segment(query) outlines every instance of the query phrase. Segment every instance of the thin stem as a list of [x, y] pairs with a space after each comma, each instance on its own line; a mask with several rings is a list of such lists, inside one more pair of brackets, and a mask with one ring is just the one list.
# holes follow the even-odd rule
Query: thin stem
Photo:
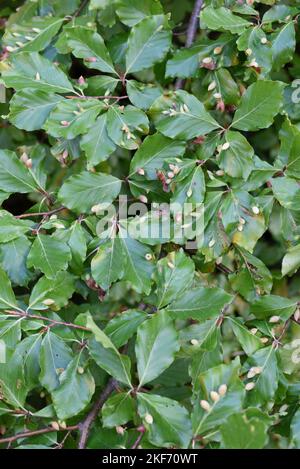
[[5, 312], [12, 316], [23, 317], [27, 319], [33, 319], [46, 321], [50, 322], [53, 326], [57, 325], [58, 326], [63, 326], [72, 328], [86, 331], [91, 332], [91, 330], [83, 326], [77, 325], [72, 323], [61, 321], [51, 319], [47, 317], [42, 316], [33, 314], [29, 314], [24, 311], [20, 312], [18, 311], [6, 310]]
[[19, 215], [16, 215], [15, 218], [19, 219], [32, 217], [39, 216], [50, 216], [61, 211], [65, 209], [65, 207], [64, 206], [45, 212], [41, 212], [27, 213]]
[[137, 449], [137, 448], [139, 445], [143, 437], [145, 432], [145, 428], [143, 427], [139, 430], [139, 434], [137, 438], [131, 448], [132, 449]]
[[221, 271], [224, 273], [230, 275], [228, 274], [233, 274], [234, 272], [229, 268], [222, 263], [218, 264], [216, 264], [216, 267]]
[[91, 427], [96, 418], [105, 402], [111, 394], [116, 388], [117, 382], [115, 379], [111, 378], [104, 389], [100, 394], [96, 400], [92, 408], [83, 421], [79, 425], [80, 439], [79, 437], [78, 449], [85, 449]]
[[74, 18], [78, 17], [87, 5], [89, 1], [90, 0], [83, 0], [81, 4], [77, 10], [75, 12], [72, 18]]
[[69, 436], [71, 432], [69, 430], [66, 435], [64, 437], [61, 442], [57, 444], [57, 446], [53, 449], [62, 449], [64, 445], [64, 444]]
[[[197, 24], [199, 21], [199, 16], [201, 8], [202, 8], [203, 0], [196, 0], [194, 6], [190, 19], [187, 31], [185, 46], [185, 48], [189, 48], [193, 43], [196, 36], [197, 30]], [[186, 81], [181, 78], [177, 79], [175, 85], [175, 89], [179, 89], [183, 88], [185, 82]]]
[[290, 319], [288, 319], [284, 324], [282, 331], [278, 337], [274, 338], [273, 344], [272, 344], [275, 349], [276, 349], [281, 345], [281, 341], [287, 330], [290, 324]]
[[[21, 438], [25, 438], [29, 437], [48, 433], [53, 432], [57, 432], [57, 430], [52, 427], [47, 427], [41, 429], [32, 431], [28, 431], [14, 435], [13, 436], [0, 439], [0, 444], [9, 443], [11, 443]], [[74, 426], [69, 426], [65, 428], [60, 428], [59, 431], [71, 431], [78, 430], [79, 425], [72, 425]]]
[[123, 99], [127, 99], [128, 97], [127, 95], [121, 96], [108, 95], [88, 96], [85, 95], [81, 96], [74, 96], [70, 95], [65, 97], [68, 99], [104, 99], [102, 100], [109, 99], [114, 99], [118, 101]]

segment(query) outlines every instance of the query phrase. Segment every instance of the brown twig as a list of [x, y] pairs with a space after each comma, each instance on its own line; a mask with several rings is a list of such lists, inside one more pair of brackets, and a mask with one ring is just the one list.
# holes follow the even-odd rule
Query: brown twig
[[[187, 31], [185, 46], [185, 48], [189, 48], [193, 43], [196, 35], [197, 29], [197, 23], [199, 20], [199, 16], [201, 8], [202, 8], [203, 0], [196, 0], [194, 6], [190, 19]], [[175, 86], [175, 90], [183, 88], [185, 81], [184, 79], [178, 78], [176, 81]]]
[[111, 378], [104, 389], [100, 394], [96, 400], [92, 408], [83, 421], [79, 425], [80, 439], [79, 437], [78, 449], [85, 449], [87, 441], [90, 431], [90, 429], [93, 423], [100, 411], [105, 402], [113, 391], [115, 390], [117, 385], [117, 381], [113, 378]]
[[227, 274], [232, 274], [234, 273], [231, 269], [224, 265], [225, 264], [219, 263], [221, 264], [216, 264], [217, 269], [218, 269], [224, 273]]
[[50, 216], [61, 211], [65, 209], [65, 207], [64, 206], [45, 212], [41, 212], [27, 213], [19, 215], [16, 215], [15, 218], [19, 219], [31, 217], [40, 216]]
[[[9, 443], [11, 443], [21, 438], [25, 438], [29, 437], [48, 433], [53, 432], [57, 432], [57, 430], [52, 427], [47, 427], [40, 429], [36, 430], [23, 432], [24, 433], [19, 433], [10, 437], [2, 438], [0, 440], [0, 444]], [[60, 428], [59, 431], [71, 431], [78, 430], [79, 425], [72, 425], [74, 426], [69, 426], [65, 428]]]
[[78, 17], [87, 5], [89, 1], [90, 0], [83, 0], [81, 4], [78, 9], [77, 9], [72, 17], [73, 18], [74, 18]]
[[83, 326], [78, 325], [71, 323], [62, 321], [54, 320], [50, 318], [38, 315], [33, 314], [29, 314], [24, 311], [20, 312], [22, 311], [5, 310], [5, 312], [12, 316], [23, 317], [27, 319], [33, 319], [46, 321], [50, 322], [53, 326], [57, 325], [58, 326], [63, 326], [72, 328], [82, 330], [89, 332], [91, 332], [91, 330]]
[[75, 96], [69, 95], [65, 97], [68, 99], [114, 99], [118, 101], [123, 99], [127, 99], [128, 97], [127, 95], [121, 96], [116, 96], [110, 95], [104, 96], [106, 95], [92, 96], [85, 96], [87, 95], [81, 96]]

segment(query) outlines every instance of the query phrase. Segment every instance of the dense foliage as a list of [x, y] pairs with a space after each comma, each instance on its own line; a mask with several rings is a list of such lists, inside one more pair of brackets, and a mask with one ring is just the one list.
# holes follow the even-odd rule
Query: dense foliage
[[[291, 448], [300, 447], [300, 313], [299, 307], [300, 227], [300, 58], [297, 51], [299, 1], [206, 0], [204, 6], [200, 0], [26, 0], [3, 0], [0, 5], [2, 98], [0, 140], [0, 383], [0, 446], [18, 448], [74, 447], [101, 448]], [[188, 222], [179, 209], [188, 206]], [[153, 236], [148, 227], [158, 228]]]

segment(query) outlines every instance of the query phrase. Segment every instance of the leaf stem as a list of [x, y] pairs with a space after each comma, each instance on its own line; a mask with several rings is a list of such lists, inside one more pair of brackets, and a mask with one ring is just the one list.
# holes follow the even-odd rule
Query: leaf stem
[[68, 99], [116, 99], [117, 101], [128, 98], [128, 95], [119, 96], [109, 95], [88, 96], [84, 95], [76, 96], [69, 95], [65, 97]]
[[144, 426], [140, 426], [142, 427], [139, 427], [139, 429], [137, 429], [139, 433], [138, 437], [137, 438], [131, 448], [132, 449], [137, 449], [144, 435], [145, 431], [145, 427]]
[[78, 9], [77, 9], [72, 17], [72, 19], [73, 19], [79, 16], [84, 9], [87, 5], [89, 1], [90, 0], [83, 0]]
[[277, 349], [281, 343], [281, 341], [283, 337], [285, 334], [286, 333], [291, 321], [288, 318], [284, 324], [283, 328], [279, 336], [275, 338], [272, 344], [273, 348]]
[[29, 314], [24, 311], [20, 311], [6, 310], [5, 312], [13, 316], [23, 317], [27, 319], [33, 319], [47, 321], [51, 323], [53, 325], [63, 326], [72, 328], [82, 330], [89, 332], [93, 332], [91, 330], [83, 326], [78, 325], [71, 323], [62, 321], [54, 320], [50, 318], [43, 316], [33, 314]]
[[39, 216], [50, 216], [63, 210], [67, 208], [63, 206], [60, 207], [46, 212], [41, 212], [27, 213], [19, 215], [16, 215], [15, 218], [20, 219], [32, 217]]
[[[57, 430], [52, 427], [46, 427], [41, 429], [30, 431], [28, 431], [14, 435], [13, 436], [0, 439], [0, 444], [9, 443], [11, 443], [21, 438], [25, 438], [29, 437], [48, 433], [53, 432], [57, 432]], [[59, 431], [71, 431], [78, 430], [79, 425], [72, 425], [74, 426], [69, 426], [65, 428], [60, 428]]]

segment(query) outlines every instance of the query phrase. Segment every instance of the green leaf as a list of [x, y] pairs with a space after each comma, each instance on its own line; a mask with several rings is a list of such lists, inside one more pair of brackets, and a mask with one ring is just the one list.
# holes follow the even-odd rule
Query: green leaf
[[99, 116], [94, 124], [83, 137], [81, 140], [80, 145], [82, 149], [86, 154], [87, 160], [87, 168], [90, 169], [108, 158], [114, 151], [116, 147], [115, 143], [112, 141], [107, 132], [107, 115], [106, 113]]
[[1, 402], [0, 409], [0, 416], [7, 414], [8, 414], [12, 411], [11, 410], [6, 404], [2, 403]]
[[83, 268], [83, 264], [86, 258], [87, 249], [86, 234], [80, 222], [81, 221], [76, 220], [70, 228], [70, 236], [68, 242], [71, 251], [72, 257], [70, 264], [72, 272], [76, 274], [81, 273]]
[[16, 303], [17, 304], [15, 296], [13, 291], [11, 285], [10, 281], [6, 273], [1, 269], [0, 270], [0, 309], [16, 308]]
[[41, 129], [48, 117], [50, 113], [56, 105], [61, 99], [61, 97], [57, 95], [44, 92], [37, 89], [27, 89], [20, 91], [14, 95], [10, 103], [10, 111], [9, 116], [10, 122], [14, 124], [18, 128], [30, 131]]
[[157, 308], [160, 309], [164, 307], [183, 293], [187, 289], [191, 286], [193, 280], [195, 267], [193, 261], [185, 255], [183, 250], [175, 252], [171, 252], [157, 263], [157, 269], [155, 273], [154, 278], [157, 284]]
[[[240, 367], [239, 360], [236, 359], [227, 365], [222, 364], [207, 370], [199, 375], [200, 385], [199, 392], [194, 402], [194, 411], [192, 417], [193, 431], [194, 435], [202, 435], [215, 428], [227, 421], [228, 417], [242, 408], [245, 393], [243, 385], [238, 376]], [[203, 400], [208, 402], [209, 406], [208, 410], [204, 410], [200, 404]], [[217, 392], [219, 395], [219, 399], [214, 401], [211, 397], [211, 392]], [[222, 394], [219, 386], [225, 388]]]
[[96, 76], [87, 77], [86, 79], [87, 89], [85, 90], [85, 94], [90, 96], [94, 96], [103, 95], [106, 93], [112, 94], [115, 90], [119, 82], [119, 80], [113, 77], [105, 75], [94, 75]]
[[157, 170], [161, 169], [166, 158], [182, 156], [185, 151], [185, 143], [167, 138], [159, 133], [146, 137], [139, 149], [137, 150], [132, 159], [130, 165], [130, 178], [140, 169], [143, 169], [145, 173], [145, 177], [150, 180], [155, 180], [157, 177]]
[[230, 275], [230, 282], [234, 290], [239, 292], [246, 300], [251, 302], [256, 299], [258, 291], [261, 294], [267, 294], [271, 291], [273, 282], [272, 281], [272, 274], [267, 268], [261, 260], [251, 254], [245, 249], [241, 247], [237, 247], [237, 251], [241, 257], [242, 266], [238, 271]]
[[28, 308], [34, 310], [43, 310], [48, 309], [48, 305], [43, 302], [46, 300], [53, 300], [55, 307], [60, 308], [67, 305], [69, 299], [72, 295], [75, 289], [74, 281], [74, 277], [70, 273], [66, 272], [58, 272], [54, 279], [50, 279], [46, 277], [41, 277], [38, 281], [33, 288], [30, 296]]
[[[131, 219], [128, 224], [129, 229], [130, 233], [133, 233], [134, 238], [143, 243], [153, 246], [170, 241], [172, 236], [171, 231], [173, 234], [173, 226], [170, 226], [170, 213], [157, 210], [151, 210], [144, 215], [135, 217]], [[172, 225], [172, 219], [171, 222]]]
[[291, 429], [293, 442], [295, 443], [297, 449], [298, 448], [300, 447], [300, 409], [298, 409], [294, 415], [291, 424]]
[[52, 39], [60, 29], [64, 20], [63, 18], [52, 18], [44, 16], [45, 17], [34, 17], [29, 21], [22, 24], [15, 23], [7, 32], [4, 36], [4, 41], [6, 45], [21, 50], [24, 52], [37, 52], [43, 50], [48, 46]]
[[128, 310], [113, 318], [107, 325], [104, 330], [105, 334], [109, 336], [114, 345], [118, 348], [127, 343], [130, 338], [135, 334], [138, 327], [141, 324], [147, 319], [147, 314], [141, 311], [135, 310]]
[[71, 257], [71, 253], [67, 244], [52, 237], [38, 233], [27, 258], [27, 264], [29, 268], [33, 267], [44, 273], [47, 278], [51, 279], [55, 279], [59, 270], [66, 270]]
[[254, 378], [251, 378], [250, 382], [255, 384], [254, 388], [249, 391], [247, 395], [249, 404], [256, 406], [265, 404], [273, 399], [278, 387], [278, 381], [279, 377], [277, 359], [277, 354], [275, 349], [272, 345], [268, 347], [265, 347], [255, 352], [247, 361], [247, 368], [257, 367], [261, 370], [259, 374], [256, 374]]
[[23, 235], [30, 230], [32, 223], [31, 221], [21, 220], [22, 219], [17, 219], [8, 212], [2, 211], [0, 214], [0, 243], [5, 243], [13, 240], [18, 238]]
[[41, 346], [39, 361], [41, 371], [39, 379], [43, 387], [47, 389], [47, 391], [52, 392], [59, 387], [60, 383], [59, 378], [62, 372], [67, 368], [73, 357], [72, 352], [68, 345], [57, 334], [52, 333], [49, 328], [43, 339]]
[[39, 333], [33, 334], [27, 337], [17, 344], [15, 351], [15, 354], [19, 354], [23, 359], [24, 373], [26, 384], [29, 389], [34, 389], [39, 384], [39, 375], [40, 371], [39, 360], [42, 337], [43, 336]]
[[242, 98], [239, 107], [235, 113], [233, 121], [231, 125], [236, 129], [248, 131], [253, 131], [269, 127], [272, 123], [274, 118], [279, 111], [282, 105], [282, 95], [285, 84], [275, 81], [266, 81], [260, 80], [249, 86]]
[[117, 433], [115, 429], [109, 429], [98, 426], [92, 430], [91, 434], [88, 441], [87, 449], [105, 449], [109, 450], [114, 449], [120, 449], [124, 448], [125, 444], [125, 439], [126, 435], [121, 435]]
[[[258, 214], [253, 213], [252, 207], [256, 207], [256, 200], [246, 199], [250, 196], [246, 193], [236, 193], [232, 191], [225, 200], [222, 208], [223, 218], [222, 220], [226, 230], [232, 237], [232, 242], [239, 247], [243, 248], [248, 251], [252, 252], [258, 240], [266, 230], [266, 222], [263, 213], [259, 210]], [[245, 222], [241, 231], [238, 228], [241, 217]], [[248, 209], [244, 209], [248, 206]]]
[[239, 16], [234, 14], [228, 9], [223, 7], [217, 8], [208, 6], [201, 12], [200, 20], [202, 24], [202, 28], [205, 27], [212, 30], [221, 31], [229, 31], [234, 34], [238, 33], [242, 33], [251, 23]]
[[[65, 183], [64, 183], [59, 192], [58, 196], [61, 202], [70, 209], [80, 213], [85, 212], [89, 212], [94, 205], [101, 204], [109, 204], [116, 198], [120, 191], [121, 185], [121, 180], [107, 174], [83, 172], [70, 177]], [[76, 192], [76, 198], [73, 197]]]
[[297, 245], [290, 248], [289, 248], [282, 261], [282, 275], [284, 276], [289, 274], [290, 275], [296, 272], [300, 266], [300, 244]]
[[144, 0], [142, 3], [138, 0], [118, 0], [116, 4], [116, 12], [122, 22], [130, 27], [136, 26], [135, 25], [145, 18], [150, 16], [159, 14], [163, 12], [160, 2], [157, 0]]
[[192, 204], [196, 207], [203, 202], [205, 195], [205, 179], [203, 171], [200, 165], [195, 164], [194, 168], [186, 178], [177, 182], [176, 180], [174, 186], [174, 192], [171, 199], [171, 203], [179, 204], [184, 207], [184, 203]]
[[49, 134], [55, 137], [62, 137], [68, 139], [73, 139], [77, 136], [85, 133], [95, 122], [96, 118], [102, 109], [102, 104], [96, 99], [83, 100], [77, 99], [66, 99], [59, 101], [50, 114], [43, 127]]
[[287, 320], [294, 312], [298, 302], [290, 299], [275, 295], [267, 295], [261, 297], [251, 304], [250, 311], [252, 313], [259, 319], [265, 319], [272, 316], [280, 316], [282, 320]]
[[148, 294], [151, 288], [151, 276], [154, 269], [153, 263], [147, 259], [147, 255], [152, 254], [151, 250], [149, 248], [138, 241], [130, 237], [130, 236], [124, 227], [120, 227], [119, 234], [120, 244], [122, 248], [123, 255], [124, 269], [123, 280], [128, 280], [131, 284], [132, 288], [138, 292], [144, 292]]
[[111, 106], [107, 114], [107, 131], [110, 138], [113, 142], [123, 148], [131, 150], [138, 148], [141, 143], [140, 134], [147, 134], [149, 130], [149, 123], [146, 114], [142, 111], [133, 106], [128, 105], [125, 108], [121, 107]]
[[82, 357], [82, 353], [79, 353], [68, 365], [65, 371], [63, 371], [59, 378], [60, 384], [52, 393], [52, 397], [54, 406], [59, 419], [67, 419], [77, 415], [79, 413], [85, 408], [90, 401], [95, 391], [95, 385], [93, 376], [88, 368], [83, 369]]
[[146, 85], [138, 82], [134, 80], [128, 80], [126, 86], [127, 93], [130, 100], [135, 106], [141, 109], [145, 110], [149, 109], [152, 104], [155, 100], [157, 98], [161, 95], [161, 89], [151, 84]]
[[273, 69], [280, 70], [284, 65], [292, 60], [295, 50], [296, 44], [295, 29], [294, 22], [290, 21], [277, 31], [272, 37], [272, 49], [271, 47], [273, 58]]
[[0, 333], [0, 338], [2, 342], [8, 350], [14, 351], [17, 345], [21, 338], [22, 333], [21, 330], [21, 323], [20, 319], [14, 319], [10, 320], [5, 318], [0, 317], [0, 324], [1, 328]]
[[0, 246], [0, 262], [2, 267], [5, 271], [13, 283], [20, 286], [27, 285], [29, 280], [31, 279], [31, 275], [28, 269], [26, 264], [28, 255], [31, 247], [31, 243], [26, 236], [21, 235], [21, 236], [6, 243]]
[[142, 19], [139, 23], [132, 27], [128, 40], [128, 48], [126, 54], [126, 70], [125, 74], [136, 72], [152, 67], [155, 63], [161, 61], [168, 51], [171, 45], [171, 34], [167, 24], [167, 17], [163, 15], [156, 15]]
[[22, 90], [28, 88], [43, 91], [47, 93], [55, 92], [60, 93], [74, 93], [73, 86], [64, 73], [59, 68], [36, 52], [29, 53], [23, 52], [14, 56], [12, 60], [12, 67], [10, 70], [3, 72], [2, 78], [7, 87], [12, 87], [16, 90]]
[[247, 355], [251, 355], [262, 346], [260, 339], [253, 334], [243, 325], [241, 321], [230, 317], [227, 317], [230, 321], [231, 326], [236, 337], [243, 349]]
[[237, 105], [240, 99], [240, 95], [238, 86], [229, 71], [225, 68], [221, 68], [216, 71], [214, 76], [217, 85], [218, 86], [214, 89], [219, 91], [225, 104], [230, 104]]
[[249, 191], [254, 190], [260, 187], [269, 180], [270, 180], [272, 176], [276, 173], [276, 169], [270, 164], [254, 155], [253, 162], [254, 166], [248, 180], [244, 185], [244, 189]]
[[264, 13], [263, 18], [263, 22], [265, 23], [277, 21], [283, 21], [289, 15], [293, 15], [296, 13], [294, 7], [283, 4], [278, 4], [273, 6]]
[[167, 368], [170, 366], [174, 359], [174, 355], [179, 349], [179, 344], [177, 334], [172, 321], [167, 312], [161, 311], [154, 315], [148, 320], [142, 323], [138, 328], [135, 352], [136, 352], [139, 381], [139, 387], [153, 380], [163, 372]]
[[116, 22], [115, 7], [115, 1], [111, 2], [110, 0], [91, 0], [89, 7], [90, 10], [98, 9], [98, 14], [97, 18], [99, 22], [102, 26], [106, 26], [110, 27], [114, 26]]
[[299, 178], [300, 176], [300, 161], [298, 156], [300, 148], [300, 132], [297, 126], [291, 124], [290, 119], [286, 119], [283, 124], [280, 130], [279, 135], [281, 143], [280, 148], [279, 154], [278, 156], [281, 162], [287, 166], [285, 173], [289, 176]]
[[[272, 52], [271, 43], [266, 36], [264, 32], [261, 27], [256, 27], [247, 29], [239, 38], [237, 42], [238, 49], [245, 52], [248, 58], [247, 61], [249, 66], [252, 66], [252, 63], [256, 62], [257, 66], [261, 69], [261, 73], [262, 77], [267, 76], [270, 71], [272, 67]], [[251, 51], [251, 54], [248, 53]]]
[[199, 70], [199, 65], [205, 57], [209, 57], [213, 52], [214, 48], [219, 45], [219, 41], [212, 41], [205, 38], [189, 48], [183, 48], [176, 51], [172, 58], [167, 61], [166, 68], [166, 77], [179, 77], [183, 78], [192, 77], [196, 75]]
[[16, 154], [8, 150], [0, 150], [0, 182], [2, 190], [9, 192], [15, 192], [24, 193], [33, 192], [38, 189], [38, 184], [33, 175], [31, 171], [17, 158]]
[[102, 414], [103, 426], [108, 428], [112, 428], [121, 425], [125, 424], [129, 421], [133, 419], [135, 410], [135, 404], [133, 399], [129, 393], [125, 393], [121, 392], [109, 398], [105, 403], [102, 409]]
[[167, 309], [173, 318], [183, 319], [190, 318], [200, 320], [204, 320], [217, 317], [225, 306], [232, 300], [232, 296], [219, 288], [214, 288], [199, 287], [188, 290], [190, 291], [184, 293], [181, 298], [174, 301]]
[[108, 290], [113, 282], [117, 281], [123, 276], [124, 270], [122, 263], [122, 249], [119, 238], [114, 235], [104, 243], [100, 245], [95, 256], [93, 258], [91, 262], [91, 272], [94, 279], [99, 286], [104, 290]]
[[94, 337], [95, 338], [89, 341], [89, 349], [92, 357], [98, 365], [117, 380], [131, 387], [131, 382], [130, 371], [131, 363], [129, 357], [120, 354], [110, 339], [95, 323], [89, 313], [87, 313], [79, 316], [76, 321], [77, 323], [81, 323], [93, 332]]
[[150, 109], [150, 113], [155, 123], [158, 130], [165, 135], [172, 138], [176, 138], [184, 140], [188, 140], [193, 138], [210, 132], [215, 129], [221, 127], [210, 114], [205, 109], [203, 104], [194, 96], [185, 91], [179, 90], [169, 96], [162, 96], [155, 101]]
[[84, 65], [90, 68], [98, 70], [107, 73], [117, 74], [115, 70], [110, 56], [103, 39], [98, 33], [80, 26], [67, 30], [67, 36], [66, 40], [67, 44], [71, 49], [74, 56], [78, 58], [82, 58], [84, 61]]
[[0, 363], [0, 387], [4, 402], [6, 402], [16, 408], [24, 410], [25, 400], [29, 390], [25, 382], [24, 370], [22, 357], [19, 353], [15, 353], [6, 363]]
[[299, 210], [300, 208], [299, 201], [300, 203], [300, 187], [298, 183], [295, 179], [287, 177], [281, 177], [277, 178], [272, 178], [272, 186], [273, 192], [275, 197], [282, 206], [288, 209], [293, 210]]
[[[138, 401], [138, 410], [139, 414], [143, 420], [143, 423], [147, 430], [147, 435], [150, 442], [158, 447], [167, 447], [178, 446], [182, 448], [188, 448], [192, 436], [190, 420], [187, 410], [177, 402], [169, 398], [153, 394], [138, 393], [137, 397]], [[148, 415], [152, 416], [153, 420], [152, 424], [148, 424], [149, 416], [147, 420]]]
[[221, 150], [218, 159], [219, 166], [231, 177], [247, 179], [252, 170], [253, 166], [253, 162], [254, 150], [243, 135], [238, 132], [228, 131], [225, 135], [225, 144], [229, 145], [229, 147]]
[[198, 355], [199, 351], [202, 350], [210, 351], [216, 349], [218, 346], [218, 342], [220, 339], [220, 329], [217, 327], [215, 318], [212, 320], [208, 320], [198, 324], [193, 324], [181, 330], [179, 338], [181, 345], [181, 349], [187, 357]]
[[267, 427], [263, 421], [257, 418], [252, 418], [248, 419], [246, 413], [241, 414], [234, 414], [228, 417], [228, 419], [220, 428], [222, 443], [222, 447], [233, 449], [262, 449], [266, 444], [268, 439], [267, 432]]

